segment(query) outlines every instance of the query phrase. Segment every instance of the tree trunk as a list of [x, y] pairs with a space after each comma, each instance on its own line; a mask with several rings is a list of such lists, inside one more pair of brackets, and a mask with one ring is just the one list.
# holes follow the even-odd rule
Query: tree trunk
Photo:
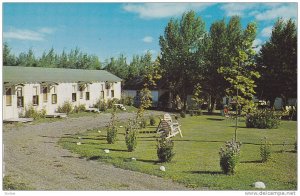
[[208, 112], [211, 113], [213, 112], [215, 108], [216, 98], [214, 96], [210, 96], [210, 104], [208, 106]]
[[184, 95], [183, 100], [184, 106], [183, 107], [183, 111], [186, 112], [187, 108], [187, 95]]
[[273, 108], [274, 106], [275, 101], [276, 97], [271, 97], [269, 98], [270, 104], [270, 108]]

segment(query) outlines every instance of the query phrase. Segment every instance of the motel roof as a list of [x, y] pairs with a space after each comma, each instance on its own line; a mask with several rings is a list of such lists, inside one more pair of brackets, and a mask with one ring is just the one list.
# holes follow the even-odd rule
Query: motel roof
[[84, 82], [118, 82], [122, 81], [122, 79], [104, 70], [91, 70], [75, 69], [53, 68], [32, 67], [12, 66], [3, 66], [3, 83], [10, 83], [14, 84], [19, 83], [33, 83], [50, 82], [63, 83]]

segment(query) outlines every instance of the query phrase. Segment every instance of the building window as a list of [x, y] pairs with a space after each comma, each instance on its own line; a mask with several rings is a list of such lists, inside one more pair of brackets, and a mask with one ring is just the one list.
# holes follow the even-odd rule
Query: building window
[[34, 88], [33, 86], [33, 102], [32, 102], [34, 106], [39, 105], [38, 89], [38, 88], [36, 85]]
[[6, 88], [6, 106], [11, 106], [12, 104], [12, 88]]
[[101, 90], [104, 91], [104, 84], [101, 84]]
[[34, 95], [33, 98], [33, 105], [35, 106], [39, 104], [39, 99], [38, 95]]
[[114, 90], [111, 90], [111, 97], [114, 97]]
[[47, 87], [43, 87], [42, 89], [43, 95], [43, 102], [47, 102], [48, 100], [48, 88]]
[[72, 102], [76, 102], [76, 93], [72, 93]]
[[52, 104], [57, 104], [57, 94], [52, 94]]
[[84, 99], [83, 98], [84, 91], [83, 93], [84, 90], [84, 87], [82, 85], [79, 87], [80, 95], [80, 99]]
[[88, 92], [86, 92], [86, 100], [90, 100], [90, 93]]
[[104, 99], [104, 91], [102, 89], [101, 94], [101, 99]]
[[22, 93], [22, 89], [23, 88], [19, 87], [17, 89], [17, 107], [24, 107], [24, 101]]

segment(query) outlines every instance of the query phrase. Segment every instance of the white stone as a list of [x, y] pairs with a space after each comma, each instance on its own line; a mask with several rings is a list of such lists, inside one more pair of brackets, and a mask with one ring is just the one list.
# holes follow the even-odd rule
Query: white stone
[[134, 161], [136, 161], [136, 158], [132, 157], [131, 159]]
[[256, 182], [252, 184], [254, 185], [253, 186], [258, 189], [265, 189], [266, 187], [264, 183], [262, 182]]
[[110, 152], [109, 149], [105, 149], [104, 151], [105, 153], [109, 153]]
[[77, 142], [77, 145], [81, 145], [81, 142]]
[[118, 127], [123, 128], [122, 124], [121, 126]]
[[160, 170], [162, 171], [166, 171], [165, 167], [164, 166], [160, 166]]
[[101, 133], [101, 131], [98, 131], [98, 133]]

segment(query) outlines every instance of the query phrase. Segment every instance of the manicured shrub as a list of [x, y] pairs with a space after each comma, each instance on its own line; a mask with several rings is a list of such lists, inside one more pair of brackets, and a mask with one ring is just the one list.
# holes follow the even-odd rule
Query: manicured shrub
[[264, 110], [258, 110], [252, 113], [247, 115], [246, 122], [246, 127], [249, 128], [270, 129], [275, 128], [277, 128], [280, 124], [280, 120], [279, 116], [277, 116], [275, 112], [271, 110], [266, 110], [266, 109]]
[[174, 144], [172, 140], [170, 139], [162, 138], [158, 140], [157, 147], [157, 155], [160, 162], [170, 162], [174, 156], [176, 154], [173, 151]]
[[116, 107], [113, 107], [113, 109], [111, 113], [111, 119], [108, 126], [107, 131], [107, 140], [108, 144], [114, 144], [117, 139], [117, 135], [118, 129], [116, 125]]
[[62, 106], [58, 106], [57, 112], [58, 111], [60, 113], [67, 113], [68, 114], [72, 112], [73, 111], [73, 107], [71, 103], [72, 102], [66, 101], [65, 101]]
[[183, 111], [180, 112], [180, 117], [183, 118], [187, 117], [186, 116], [186, 113]]
[[117, 139], [117, 134], [118, 130], [116, 126], [109, 126], [107, 129], [107, 140], [108, 144], [114, 144]]
[[151, 114], [150, 119], [149, 121], [151, 126], [154, 126], [156, 123], [156, 121], [153, 115], [152, 116]]
[[128, 124], [127, 128], [126, 126], [125, 136], [125, 140], [128, 151], [130, 152], [134, 151], [137, 145], [137, 131], [136, 127], [133, 122], [130, 121]]
[[227, 141], [225, 144], [225, 148], [221, 148], [219, 153], [220, 157], [220, 165], [222, 170], [225, 174], [232, 175], [235, 173], [237, 164], [239, 163], [241, 143], [233, 140], [231, 142]]
[[260, 154], [262, 161], [262, 162], [266, 162], [266, 161], [270, 160], [271, 156], [271, 146], [272, 146], [271, 142], [267, 141], [267, 139], [265, 136], [264, 139], [261, 140], [260, 150]]

